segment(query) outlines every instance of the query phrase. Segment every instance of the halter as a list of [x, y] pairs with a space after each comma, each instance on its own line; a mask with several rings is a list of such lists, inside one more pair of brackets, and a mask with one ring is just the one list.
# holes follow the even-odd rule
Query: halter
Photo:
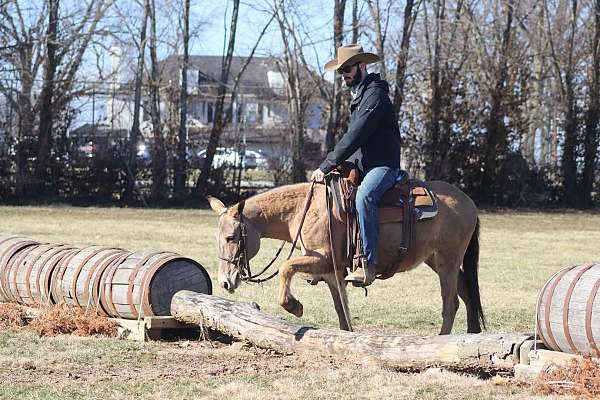
[[[280, 254], [286, 242], [283, 240], [281, 244], [272, 260], [258, 273], [253, 275], [251, 270], [249, 258], [247, 254], [247, 224], [242, 214], [240, 213], [239, 231], [240, 230], [239, 238], [236, 244], [236, 250], [231, 258], [224, 257], [222, 248], [218, 249], [220, 253], [218, 258], [237, 268], [243, 282], [261, 283], [270, 280], [278, 274], [278, 270], [274, 272], [270, 275], [264, 278], [260, 278], [273, 264]], [[303, 214], [299, 225], [298, 230], [287, 258], [289, 260], [295, 248], [307, 213], [310, 205], [314, 188], [314, 182], [312, 182], [305, 203]], [[218, 215], [222, 215], [228, 211], [226, 209]]]

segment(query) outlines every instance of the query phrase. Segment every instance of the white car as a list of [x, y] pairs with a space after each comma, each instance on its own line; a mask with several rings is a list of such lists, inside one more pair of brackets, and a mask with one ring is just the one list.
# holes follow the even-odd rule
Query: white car
[[[240, 153], [231, 148], [217, 147], [212, 163], [212, 168], [231, 167], [238, 167], [242, 158]], [[242, 163], [243, 168], [248, 169], [257, 167], [257, 162], [255, 153], [260, 155], [262, 157], [259, 153], [249, 150], [247, 150], [243, 159]], [[206, 148], [196, 153], [202, 166], [206, 155]]]

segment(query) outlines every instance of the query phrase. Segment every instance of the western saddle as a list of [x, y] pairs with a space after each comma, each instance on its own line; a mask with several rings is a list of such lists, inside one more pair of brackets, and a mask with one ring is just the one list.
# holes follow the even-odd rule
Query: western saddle
[[[438, 213], [437, 196], [428, 188], [426, 183], [419, 180], [411, 179], [406, 171], [402, 171], [395, 184], [384, 194], [379, 207], [379, 224], [386, 224], [393, 223], [402, 224], [402, 234], [398, 249], [399, 254], [402, 258], [408, 253], [415, 240], [416, 221], [432, 218]], [[355, 204], [356, 192], [361, 180], [360, 172], [353, 162], [345, 162], [326, 177], [330, 190], [331, 211], [334, 217], [346, 223], [346, 258], [353, 261], [351, 267], [353, 271], [358, 267], [366, 267], [366, 258], [363, 254]], [[387, 277], [384, 272], [381, 277]]]

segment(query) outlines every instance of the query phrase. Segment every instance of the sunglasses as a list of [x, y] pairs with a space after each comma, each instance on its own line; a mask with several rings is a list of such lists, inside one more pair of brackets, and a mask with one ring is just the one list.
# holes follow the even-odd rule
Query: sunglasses
[[345, 74], [350, 73], [353, 67], [359, 64], [360, 63], [355, 63], [355, 64], [344, 66], [337, 69], [338, 74], [347, 73]]

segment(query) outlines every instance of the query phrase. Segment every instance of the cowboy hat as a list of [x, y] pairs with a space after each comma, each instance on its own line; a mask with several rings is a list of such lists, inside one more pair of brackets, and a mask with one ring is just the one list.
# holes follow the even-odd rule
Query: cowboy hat
[[355, 63], [362, 62], [368, 64], [380, 61], [380, 58], [376, 55], [372, 53], [364, 52], [362, 46], [355, 44], [351, 44], [339, 47], [337, 50], [337, 57], [327, 62], [324, 67], [327, 71], [335, 70], [345, 65], [351, 65]]

